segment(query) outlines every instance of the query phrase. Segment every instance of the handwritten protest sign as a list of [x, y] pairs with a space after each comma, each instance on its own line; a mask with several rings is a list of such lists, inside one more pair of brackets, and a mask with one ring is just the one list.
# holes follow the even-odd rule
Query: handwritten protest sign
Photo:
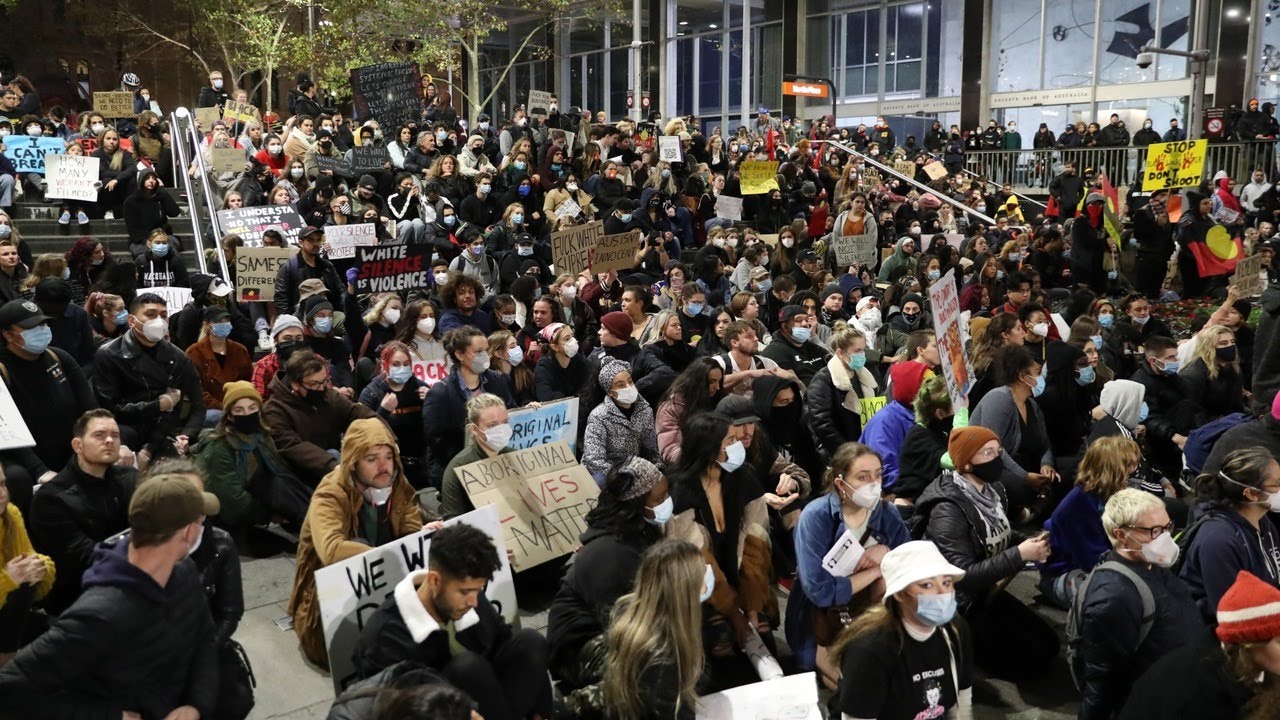
[[596, 505], [599, 492], [597, 485], [564, 442], [554, 442], [504, 454], [456, 468], [456, 473], [474, 506], [496, 505], [502, 522], [504, 543], [513, 551], [513, 568], [520, 572], [571, 552], [578, 547], [580, 534], [586, 529], [585, 516]]
[[636, 229], [631, 231], [601, 237], [589, 257], [589, 264], [593, 272], [600, 273], [631, 268], [636, 265], [635, 254], [640, 246], [641, 231]]
[[7, 382], [0, 382], [0, 450], [8, 450], [35, 446], [36, 442], [25, 422], [12, 396]]
[[99, 177], [99, 158], [59, 154], [46, 157], [46, 178], [48, 185], [45, 196], [51, 199], [64, 199], [91, 202], [96, 201], [98, 192], [96, 185]]
[[1168, 143], [1154, 143], [1149, 146], [1143, 174], [1142, 191], [1147, 192], [1159, 189], [1172, 188], [1188, 188], [1198, 186], [1204, 174], [1204, 165], [1208, 140], [1202, 139], [1194, 141], [1184, 141]]
[[323, 248], [330, 259], [350, 259], [356, 257], [356, 246], [369, 246], [377, 244], [376, 227], [371, 223], [361, 223], [357, 224], [325, 226], [324, 231], [325, 240]]
[[227, 100], [223, 107], [223, 113], [222, 117], [225, 122], [230, 124], [241, 123], [260, 120], [261, 116], [258, 108], [252, 104], [239, 102], [234, 100]]
[[445, 361], [442, 356], [439, 360], [413, 360], [412, 367], [415, 377], [429, 386], [442, 381], [448, 374], [448, 369]]
[[574, 143], [576, 134], [572, 132], [559, 129], [552, 129], [548, 131], [548, 137], [562, 148], [567, 157], [573, 156], [575, 150]]
[[330, 171], [335, 176], [349, 178], [353, 178], [354, 174], [351, 166], [344, 157], [338, 156], [333, 156], [316, 153], [314, 156], [316, 166], [319, 173], [323, 175], [325, 171]]
[[221, 111], [216, 107], [210, 107], [208, 108], [197, 108], [194, 112], [198, 128], [206, 132], [211, 131], [214, 125], [218, 123], [221, 119]]
[[512, 439], [507, 445], [514, 449], [523, 449], [562, 441], [568, 444], [571, 451], [575, 451], [578, 422], [579, 402], [577, 396], [566, 399], [544, 403], [538, 408], [527, 407], [509, 412], [509, 422], [513, 431]]
[[773, 720], [820, 720], [822, 716], [820, 709], [815, 672], [809, 672], [741, 686], [701, 697], [697, 706], [696, 720], [758, 720], [762, 718]]
[[106, 118], [126, 118], [134, 116], [134, 95], [130, 92], [116, 91], [118, 92], [93, 92], [93, 110]]
[[[435, 531], [423, 530], [315, 571], [317, 597], [335, 692], [347, 684], [354, 670], [351, 657], [364, 625], [386, 598], [392, 595], [397, 584], [410, 575], [427, 569], [431, 538]], [[484, 531], [495, 543], [501, 567], [485, 588], [485, 595], [506, 621], [514, 622], [518, 609], [510, 565], [507, 559], [497, 507], [482, 507], [446, 522], [446, 526], [465, 524]]]
[[869, 398], [862, 398], [860, 402], [860, 408], [861, 412], [860, 417], [863, 427], [865, 428], [867, 421], [877, 412], [887, 406], [888, 401], [886, 396], [877, 396]]
[[395, 128], [419, 119], [419, 104], [420, 76], [416, 64], [407, 62], [391, 62], [351, 69], [351, 85], [355, 109], [361, 118], [375, 118], [385, 127]]
[[557, 273], [576, 275], [589, 267], [590, 261], [590, 252], [596, 245], [603, 234], [603, 223], [598, 220], [584, 225], [571, 227], [551, 234], [554, 261]]
[[297, 247], [240, 247], [236, 254], [236, 290], [238, 300], [242, 302], [268, 302], [274, 299], [275, 280], [281, 267], [297, 252]]
[[554, 213], [556, 218], [574, 218], [583, 213], [582, 209], [576, 201], [570, 197], [559, 204], [555, 209]]
[[925, 172], [932, 182], [947, 177], [948, 173], [944, 165], [938, 161], [933, 161], [922, 166]]
[[168, 313], [171, 315], [182, 309], [185, 305], [191, 301], [192, 295], [190, 288], [180, 287], [161, 286], [145, 288], [145, 292], [155, 294], [165, 299]]
[[350, 169], [353, 174], [360, 173], [378, 172], [384, 170], [384, 164], [390, 161], [389, 151], [383, 146], [373, 145], [366, 145], [352, 148], [351, 155]]
[[684, 156], [682, 145], [679, 136], [664, 135], [658, 137], [659, 160], [674, 163], [683, 162]]
[[244, 247], [257, 247], [262, 245], [263, 232], [269, 229], [277, 229], [289, 245], [296, 245], [299, 233], [305, 227], [301, 216], [291, 205], [265, 205], [218, 211], [217, 216], [218, 225], [221, 235], [234, 234], [240, 236], [244, 242]]
[[1263, 271], [1262, 264], [1263, 256], [1256, 254], [1238, 262], [1236, 266], [1235, 271], [1230, 280], [1230, 284], [1238, 287], [1241, 296], [1248, 297], [1261, 293], [1265, 286], [1262, 275]]
[[46, 172], [45, 161], [47, 156], [65, 153], [65, 145], [62, 139], [54, 137], [11, 136], [5, 139], [5, 155], [13, 164], [17, 173], [37, 173], [42, 174]]
[[968, 358], [965, 352], [961, 329], [960, 308], [953, 269], [928, 288], [933, 317], [934, 329], [944, 376], [953, 406], [958, 408], [972, 386], [974, 374]]
[[526, 107], [527, 113], [531, 115], [548, 116], [553, 97], [550, 92], [539, 90], [530, 90], [528, 101]]
[[747, 161], [740, 166], [740, 174], [741, 194], [746, 195], [762, 194], [779, 189], [776, 176], [777, 163], [770, 161]]
[[359, 272], [355, 285], [357, 294], [390, 292], [431, 287], [430, 265], [433, 247], [428, 245], [392, 245], [373, 247], [356, 247], [356, 253]]
[[743, 199], [724, 195], [719, 195], [716, 200], [715, 207], [715, 213], [716, 217], [737, 221], [742, 220]]
[[905, 175], [906, 177], [914, 179], [917, 168], [917, 166], [914, 162], [910, 161], [899, 160], [894, 162], [894, 170], [900, 174]]
[[227, 173], [237, 173], [245, 171], [247, 161], [244, 149], [234, 148], [210, 148], [210, 170], [216, 174]]
[[832, 238], [832, 245], [835, 255], [836, 265], [843, 268], [856, 263], [865, 267], [874, 267], [876, 263], [878, 234], [869, 216], [863, 227], [870, 232], [845, 236], [840, 234], [843, 230], [848, 214], [847, 211], [836, 218]]

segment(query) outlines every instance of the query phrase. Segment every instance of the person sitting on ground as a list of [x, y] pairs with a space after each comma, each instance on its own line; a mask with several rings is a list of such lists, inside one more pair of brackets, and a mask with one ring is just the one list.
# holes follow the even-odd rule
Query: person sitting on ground
[[513, 433], [505, 401], [493, 394], [482, 393], [466, 402], [466, 429], [467, 435], [465, 447], [451, 459], [443, 474], [440, 511], [443, 518], [449, 520], [473, 510], [474, 506], [456, 472], [457, 468], [512, 451], [509, 446]]
[[311, 662], [327, 668], [328, 660], [314, 575], [315, 571], [421, 530], [424, 525], [412, 489], [404, 475], [394, 435], [380, 419], [366, 417], [351, 421], [343, 437], [340, 463], [325, 476], [313, 496], [299, 535], [295, 578], [287, 610], [290, 615], [304, 655]]
[[422, 406], [429, 386], [415, 376], [408, 346], [395, 339], [382, 346], [380, 354], [379, 373], [361, 392], [360, 402], [377, 413], [395, 432], [405, 470], [411, 484], [416, 488], [427, 487], [423, 460], [426, 444], [422, 432]]
[[877, 452], [884, 459], [884, 483], [886, 492], [892, 493], [898, 479], [901, 451], [907, 435], [915, 421], [914, 404], [922, 383], [932, 373], [925, 364], [913, 361], [903, 361], [893, 365], [889, 371], [893, 400], [867, 420], [861, 434], [861, 442]]
[[290, 314], [279, 314], [273, 324], [270, 338], [274, 351], [254, 362], [252, 383], [264, 400], [270, 399], [271, 385], [276, 376], [282, 372], [289, 357], [295, 350], [305, 347], [303, 342], [305, 335], [303, 323], [295, 316]]
[[605, 394], [605, 399], [590, 412], [586, 425], [582, 462], [587, 471], [601, 484], [610, 468], [634, 456], [653, 461], [659, 460], [652, 408], [640, 394], [631, 376], [629, 364], [606, 357], [598, 373], [598, 385]]
[[200, 379], [203, 400], [206, 408], [205, 424], [211, 426], [221, 418], [223, 401], [223, 388], [227, 383], [250, 380], [253, 370], [249, 350], [243, 345], [230, 338], [232, 328], [231, 317], [227, 309], [218, 305], [211, 305], [203, 310], [203, 327], [198, 341], [187, 349], [185, 354], [195, 367]]
[[367, 620], [352, 656], [358, 676], [367, 677], [400, 661], [411, 660], [433, 670], [470, 697], [484, 720], [515, 720], [552, 716], [552, 689], [547, 675], [548, 641], [534, 629], [513, 629], [484, 594], [485, 588], [504, 564], [491, 538], [484, 532], [461, 522], [438, 531], [432, 537], [427, 570], [412, 573], [396, 584], [395, 590]]
[[50, 592], [55, 580], [55, 566], [53, 560], [46, 555], [36, 553], [24, 525], [21, 512], [10, 500], [5, 478], [0, 472], [0, 669], [6, 664], [29, 637], [38, 634], [41, 618], [33, 616], [34, 606]]

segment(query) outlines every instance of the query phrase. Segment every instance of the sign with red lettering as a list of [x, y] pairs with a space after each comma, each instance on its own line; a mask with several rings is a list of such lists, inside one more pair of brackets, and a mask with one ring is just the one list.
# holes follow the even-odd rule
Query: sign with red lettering
[[390, 246], [357, 247], [357, 265], [359, 272], [355, 285], [357, 294], [392, 292], [431, 287], [430, 264], [433, 247], [429, 245], [394, 245]]
[[503, 454], [456, 468], [456, 472], [474, 506], [496, 505], [502, 525], [504, 544], [513, 552], [513, 566], [518, 572], [575, 551], [579, 544], [579, 537], [586, 528], [586, 514], [597, 505], [599, 490], [594, 480], [575, 458], [567, 443], [558, 441]]
[[444, 359], [432, 361], [414, 361], [412, 364], [413, 373], [417, 379], [429, 386], [437, 383], [443, 380], [448, 374], [448, 370]]

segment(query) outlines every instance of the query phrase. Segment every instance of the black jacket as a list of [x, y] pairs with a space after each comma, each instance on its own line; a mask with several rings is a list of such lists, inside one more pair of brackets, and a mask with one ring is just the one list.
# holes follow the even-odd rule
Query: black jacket
[[[431, 387], [424, 401], [422, 415], [424, 436], [426, 440], [426, 459], [429, 476], [437, 486], [443, 476], [444, 469], [449, 463], [464, 447], [466, 419], [465, 405], [469, 398], [463, 390], [463, 381], [458, 369], [454, 368], [445, 378]], [[508, 408], [515, 408], [515, 400], [508, 378], [492, 371], [485, 371], [481, 376], [481, 385], [485, 392], [493, 394], [502, 399]]]
[[224, 90], [216, 90], [210, 86], [204, 86], [200, 90], [196, 104], [196, 108], [202, 108], [223, 107], [231, 97]]
[[350, 685], [338, 696], [326, 716], [326, 720], [376, 720], [375, 707], [378, 697], [378, 691], [385, 689], [401, 689], [405, 690], [425, 685], [449, 683], [441, 674], [414, 662], [404, 661], [393, 665], [365, 679]]
[[202, 717], [213, 717], [218, 687], [213, 624], [195, 565], [185, 559], [176, 565], [165, 587], [127, 560], [127, 539], [114, 539], [99, 546], [94, 555], [94, 565], [84, 574], [84, 593], [42, 636], [26, 647], [0, 671], [0, 697], [4, 698], [4, 711], [14, 717], [57, 719], [117, 717], [124, 711], [133, 711], [148, 719], [163, 718], [183, 704], [195, 707]]
[[899, 497], [916, 500], [941, 471], [941, 458], [947, 452], [948, 434], [944, 429], [926, 427], [917, 423], [908, 431], [898, 455], [899, 473], [898, 479], [894, 486], [894, 492]]
[[1153, 213], [1147, 206], [1133, 214], [1133, 235], [1138, 243], [1138, 255], [1142, 262], [1155, 262], [1166, 263], [1174, 250], [1173, 232], [1176, 224], [1168, 221], [1163, 227], [1158, 223]]
[[657, 407], [659, 401], [674, 381], [696, 357], [696, 350], [685, 342], [669, 344], [663, 339], [643, 347], [632, 365], [631, 374], [639, 392], [653, 407]]
[[1120, 720], [1164, 720], [1175, 717], [1181, 720], [1217, 720], [1242, 717], [1245, 704], [1251, 699], [1253, 691], [1234, 679], [1220, 642], [1207, 634], [1202, 640], [1182, 646], [1157, 659], [1151, 666], [1132, 686], [1127, 701], [1118, 716]]
[[1258, 323], [1253, 351], [1253, 367], [1251, 388], [1253, 393], [1253, 409], [1256, 414], [1269, 413], [1273, 399], [1280, 386], [1280, 284], [1271, 284], [1263, 292], [1260, 302], [1262, 312]]
[[[983, 522], [972, 502], [963, 495], [954, 482], [967, 482], [948, 470], [933, 481], [918, 498], [912, 521], [913, 536], [933, 541], [948, 562], [967, 572], [956, 586], [957, 600], [963, 610], [976, 603], [981, 603], [999, 581], [1012, 578], [1022, 569], [1023, 563], [1017, 546], [1021, 539], [1017, 533], [1011, 530], [1006, 549], [995, 555], [989, 554], [979, 529]], [[1008, 502], [1004, 486], [994, 482], [993, 486], [1007, 512]]]
[[830, 358], [831, 354], [810, 339], [798, 347], [781, 332], [777, 332], [767, 346], [760, 351], [761, 355], [775, 361], [781, 369], [794, 371], [801, 382], [807, 385]]
[[1060, 208], [1066, 211], [1074, 212], [1080, 199], [1084, 184], [1079, 175], [1073, 175], [1059, 174], [1052, 179], [1049, 186], [1049, 194], [1055, 198]]
[[317, 256], [315, 267], [303, 261], [299, 252], [281, 266], [276, 277], [274, 303], [279, 313], [296, 314], [299, 295], [298, 287], [305, 280], [315, 278], [321, 280], [326, 288], [329, 301], [335, 309], [343, 307], [343, 297], [345, 285], [332, 262], [322, 256]]
[[1207, 420], [1213, 420], [1228, 414], [1245, 411], [1240, 374], [1233, 368], [1228, 366], [1220, 367], [1216, 378], [1211, 378], [1203, 360], [1197, 358], [1191, 362], [1182, 374], [1188, 391], [1188, 399], [1199, 407]]
[[586, 372], [587, 363], [580, 352], [570, 359], [568, 366], [562, 368], [554, 357], [549, 354], [540, 358], [535, 368], [535, 399], [539, 402], [547, 402], [577, 396]]
[[200, 574], [201, 584], [207, 599], [214, 624], [214, 642], [219, 648], [231, 639], [244, 613], [244, 601], [241, 574], [240, 558], [235, 542], [227, 531], [206, 522], [201, 545], [190, 556]]
[[75, 457], [64, 469], [34, 494], [29, 522], [30, 535], [35, 548], [53, 559], [57, 570], [54, 585], [44, 604], [50, 611], [57, 612], [69, 606], [80, 593], [82, 574], [89, 566], [96, 544], [128, 528], [128, 508], [137, 480], [136, 469], [115, 465], [109, 467], [103, 479], [82, 472]]
[[1132, 144], [1136, 147], [1146, 147], [1152, 144], [1161, 142], [1159, 133], [1149, 128], [1144, 127], [1133, 134]]
[[124, 202], [123, 212], [131, 249], [138, 255], [137, 247], [144, 245], [150, 232], [159, 227], [172, 234], [167, 220], [180, 214], [179, 206], [170, 194], [161, 187], [148, 194], [144, 189], [143, 182], [147, 176], [153, 174], [151, 170], [145, 170], [138, 174], [136, 189]]
[[[829, 369], [823, 367], [813, 377], [809, 384], [805, 401], [808, 419], [808, 427], [815, 437], [820, 453], [827, 458], [833, 455], [838, 447], [843, 443], [857, 440], [861, 433], [861, 417], [843, 406], [844, 393], [836, 389]], [[854, 391], [861, 392], [861, 384], [854, 382]]]
[[[95, 389], [101, 406], [111, 411], [119, 423], [152, 432], [142, 439], [148, 446], [155, 447], [168, 435], [185, 434], [195, 439], [204, 425], [205, 409], [199, 375], [190, 359], [170, 342], [163, 340], [150, 350], [144, 349], [131, 331], [97, 349], [95, 360]], [[169, 412], [162, 412], [159, 399], [168, 387], [182, 390], [181, 401]]]

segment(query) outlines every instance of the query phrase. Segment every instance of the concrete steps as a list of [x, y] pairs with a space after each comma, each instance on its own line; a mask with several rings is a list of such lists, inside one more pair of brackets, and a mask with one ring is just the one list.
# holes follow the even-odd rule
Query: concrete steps
[[[129, 240], [123, 217], [111, 219], [96, 219], [83, 226], [79, 225], [73, 215], [68, 225], [60, 225], [57, 220], [60, 214], [60, 200], [32, 201], [28, 195], [17, 202], [13, 209], [13, 221], [34, 255], [52, 252], [62, 253], [69, 249], [79, 237], [88, 235], [100, 240], [116, 255], [123, 253], [127, 256]], [[185, 199], [180, 193], [167, 189], [169, 193], [173, 193], [183, 213], [169, 221], [174, 233], [184, 240], [184, 245], [190, 246], [192, 235], [191, 220]]]

